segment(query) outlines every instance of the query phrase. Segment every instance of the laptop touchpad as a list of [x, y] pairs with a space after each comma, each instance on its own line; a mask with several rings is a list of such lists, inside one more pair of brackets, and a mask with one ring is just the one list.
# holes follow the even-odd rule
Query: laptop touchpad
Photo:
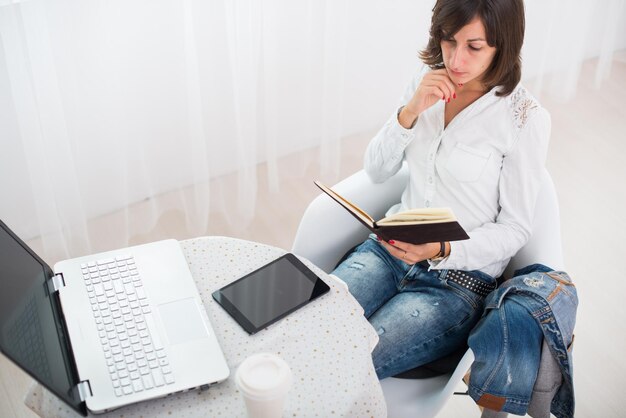
[[170, 344], [179, 344], [208, 337], [208, 332], [196, 301], [192, 298], [162, 304], [158, 306], [160, 315], [166, 331]]

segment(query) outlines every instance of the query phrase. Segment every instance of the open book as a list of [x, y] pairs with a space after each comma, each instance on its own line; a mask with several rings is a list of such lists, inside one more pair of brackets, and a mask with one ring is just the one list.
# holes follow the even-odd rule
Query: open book
[[363, 210], [328, 187], [315, 180], [316, 185], [374, 233], [385, 241], [394, 240], [416, 244], [421, 244], [430, 242], [451, 241], [469, 239], [468, 235], [458, 222], [450, 208], [425, 208], [415, 209], [398, 213], [377, 221]]

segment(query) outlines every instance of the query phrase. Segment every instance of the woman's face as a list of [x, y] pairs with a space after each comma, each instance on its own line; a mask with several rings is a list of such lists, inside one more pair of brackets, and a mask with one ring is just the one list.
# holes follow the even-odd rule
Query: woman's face
[[443, 56], [444, 64], [450, 77], [455, 84], [466, 84], [474, 80], [480, 82], [483, 74], [489, 67], [496, 52], [496, 48], [488, 45], [484, 26], [481, 20], [477, 16], [473, 20], [453, 35], [446, 34], [442, 37], [441, 46]]

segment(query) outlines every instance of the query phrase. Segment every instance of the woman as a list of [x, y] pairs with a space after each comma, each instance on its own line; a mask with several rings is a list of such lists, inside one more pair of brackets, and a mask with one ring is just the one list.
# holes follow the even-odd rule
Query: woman
[[470, 236], [470, 240], [417, 245], [391, 240], [385, 243], [372, 236], [347, 257], [332, 273], [346, 282], [351, 292], [363, 307], [365, 315], [378, 332], [380, 340], [373, 353], [374, 366], [380, 379], [423, 365], [453, 352], [466, 343], [468, 335], [482, 314], [484, 297], [493, 289], [511, 257], [527, 242], [531, 231], [532, 218], [546, 156], [550, 131], [550, 116], [520, 84], [521, 70], [520, 52], [524, 33], [524, 9], [522, 0], [438, 0], [433, 10], [429, 43], [420, 55], [426, 66], [414, 78], [402, 99], [402, 104], [368, 146], [365, 158], [365, 170], [374, 182], [383, 182], [398, 171], [405, 160], [409, 168], [409, 181], [399, 204], [391, 208], [387, 214], [419, 207], [450, 207]]

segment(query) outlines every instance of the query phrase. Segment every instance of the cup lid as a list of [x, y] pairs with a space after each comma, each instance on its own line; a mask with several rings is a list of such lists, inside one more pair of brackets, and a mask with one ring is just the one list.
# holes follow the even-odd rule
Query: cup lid
[[291, 371], [287, 363], [279, 357], [270, 353], [259, 353], [251, 356], [244, 360], [237, 370], [235, 378], [236, 382], [240, 389], [250, 396], [261, 397], [268, 399], [284, 395], [289, 389], [291, 385], [292, 375]]

